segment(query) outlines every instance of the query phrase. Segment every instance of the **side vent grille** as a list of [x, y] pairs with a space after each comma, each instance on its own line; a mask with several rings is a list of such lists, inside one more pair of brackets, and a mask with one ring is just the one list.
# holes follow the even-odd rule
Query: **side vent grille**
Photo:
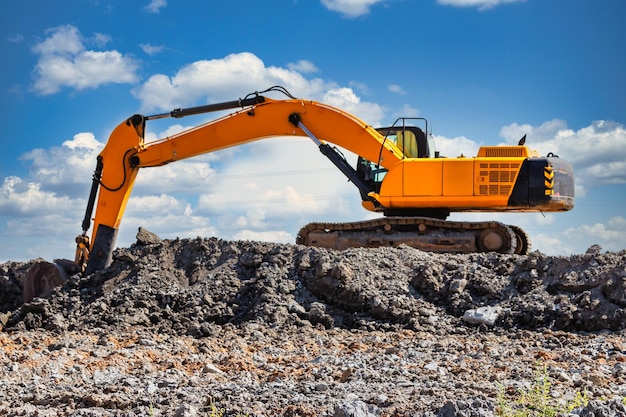
[[494, 195], [506, 196], [511, 193], [520, 165], [519, 163], [479, 163], [479, 185], [478, 189], [479, 195], [488, 196], [496, 196]]

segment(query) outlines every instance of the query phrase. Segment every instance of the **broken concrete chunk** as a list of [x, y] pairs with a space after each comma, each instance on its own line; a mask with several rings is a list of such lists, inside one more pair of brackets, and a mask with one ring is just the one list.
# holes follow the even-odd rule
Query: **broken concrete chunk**
[[489, 326], [493, 326], [497, 320], [500, 309], [496, 307], [485, 306], [487, 307], [480, 307], [476, 309], [472, 309], [465, 311], [463, 318], [466, 322], [470, 323], [479, 324], [485, 324]]
[[137, 244], [141, 245], [145, 245], [157, 243], [161, 241], [160, 237], [154, 233], [149, 231], [143, 227], [139, 227], [138, 232], [136, 236]]

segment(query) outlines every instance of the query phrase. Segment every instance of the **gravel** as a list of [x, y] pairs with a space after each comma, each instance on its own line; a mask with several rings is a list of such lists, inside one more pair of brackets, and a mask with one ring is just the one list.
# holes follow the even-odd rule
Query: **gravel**
[[548, 379], [547, 401], [577, 416], [626, 416], [626, 251], [603, 253], [597, 245], [581, 255], [554, 257], [535, 252], [528, 255], [474, 254], [433, 254], [406, 247], [336, 251], [302, 246], [208, 238], [163, 240], [141, 228], [136, 245], [116, 250], [112, 266], [89, 276], [74, 275], [48, 297], [23, 304], [21, 282], [27, 271], [37, 261], [0, 264], [0, 416], [354, 416], [492, 416], [503, 411], [503, 405], [514, 406], [522, 393], [535, 391], [541, 378]]

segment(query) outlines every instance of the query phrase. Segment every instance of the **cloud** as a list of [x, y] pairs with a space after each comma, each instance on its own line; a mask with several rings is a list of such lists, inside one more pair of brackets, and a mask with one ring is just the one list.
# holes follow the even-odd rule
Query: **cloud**
[[99, 47], [103, 47], [107, 44], [111, 42], [111, 37], [108, 35], [99, 33], [95, 33], [93, 37], [93, 42]]
[[236, 240], [259, 241], [264, 242], [289, 243], [293, 243], [295, 238], [293, 235], [284, 231], [261, 231], [263, 232], [248, 230], [242, 230], [233, 235], [233, 239]]
[[[392, 115], [392, 119], [394, 122], [399, 118], [413, 118], [420, 117], [420, 110], [409, 105], [405, 103], [399, 110], [395, 111]], [[417, 121], [413, 121], [412, 123], [419, 126], [424, 130], [426, 126], [421, 124], [422, 122]], [[430, 131], [430, 126], [429, 129]]]
[[[234, 100], [254, 91], [261, 91], [271, 86], [281, 85], [297, 97], [320, 101], [348, 110], [371, 124], [377, 124], [383, 114], [383, 110], [378, 104], [362, 101], [351, 88], [339, 87], [335, 84], [318, 78], [308, 79], [293, 66], [289, 68], [266, 66], [262, 60], [252, 53], [242, 52], [217, 59], [197, 61], [183, 67], [173, 76], [162, 74], [153, 75], [143, 84], [133, 89], [134, 96], [140, 100], [142, 111], [168, 110], [193, 105], [199, 102], [208, 103]], [[304, 65], [305, 69], [310, 70], [310, 65]]]
[[585, 224], [565, 229], [565, 234], [571, 242], [589, 241], [599, 244], [606, 250], [615, 251], [623, 250], [626, 246], [626, 218], [622, 216], [616, 216], [609, 219], [605, 224], [601, 223]]
[[148, 55], [155, 55], [162, 52], [165, 48], [163, 45], [155, 46], [156, 45], [144, 44], [140, 44], [140, 47], [143, 51], [145, 53]]
[[[300, 227], [313, 220], [354, 220], [356, 212], [366, 215], [365, 211], [359, 208], [360, 198], [357, 189], [343, 177], [307, 138], [275, 138], [244, 145], [228, 151], [219, 151], [211, 162], [194, 162], [196, 158], [140, 172], [120, 232], [120, 245], [131, 244], [138, 226], [146, 227], [163, 237], [217, 236], [227, 239], [245, 239], [293, 242]], [[189, 168], [180, 169], [182, 165], [196, 163], [198, 171], [212, 172], [211, 178], [200, 178]], [[169, 221], [161, 220], [165, 216]]]
[[371, 7], [379, 3], [383, 3], [385, 0], [321, 0], [321, 4], [329, 10], [339, 13], [348, 18], [354, 18], [366, 15], [370, 12]]
[[12, 43], [20, 43], [24, 40], [24, 36], [21, 34], [12, 34], [14, 35], [10, 35], [5, 38], [8, 41]]
[[435, 144], [436, 149], [442, 157], [457, 157], [463, 155], [467, 157], [472, 157], [476, 155], [480, 146], [480, 144], [463, 136], [452, 138], [448, 138], [441, 136], [433, 135], [433, 139]]
[[312, 73], [319, 72], [319, 70], [312, 62], [305, 60], [301, 60], [295, 63], [289, 63], [287, 66], [290, 70], [302, 73]]
[[72, 140], [63, 141], [62, 146], [45, 149], [38, 148], [21, 155], [20, 160], [28, 162], [30, 180], [47, 190], [56, 191], [61, 191], [73, 197], [77, 197], [84, 187], [86, 178], [91, 178], [95, 165], [96, 157], [105, 144], [97, 141], [92, 133], [77, 133]]
[[348, 83], [349, 87], [357, 91], [361, 94], [366, 95], [370, 94], [369, 88], [367, 84], [357, 81], [352, 80]]
[[389, 85], [388, 90], [391, 92], [404, 95], [407, 94], [402, 88], [402, 87], [396, 84], [391, 84], [393, 85]]
[[47, 30], [47, 32], [51, 34], [48, 38], [33, 47], [34, 52], [44, 56], [53, 55], [75, 55], [85, 50], [81, 39], [81, 35], [76, 27], [70, 25], [66, 25]]
[[296, 71], [272, 66], [266, 67], [262, 60], [253, 54], [245, 52], [229, 55], [221, 59], [203, 60], [194, 62], [181, 68], [174, 76], [159, 74], [153, 75], [144, 83], [133, 90], [133, 94], [141, 101], [141, 105], [144, 110], [169, 110], [201, 101], [212, 102], [235, 99], [251, 92], [262, 90], [274, 85], [282, 85], [292, 92], [301, 96], [319, 95], [329, 85], [318, 79], [308, 81], [303, 75]]
[[211, 188], [211, 184], [215, 181], [216, 171], [208, 162], [194, 158], [188, 160], [176, 162], [176, 163], [153, 168], [145, 168], [140, 171], [135, 184], [135, 191], [142, 193], [158, 193], [162, 192], [169, 193], [199, 193]]
[[42, 213], [49, 211], [64, 211], [70, 208], [72, 204], [72, 200], [67, 196], [60, 196], [48, 191], [42, 190], [41, 184], [36, 182], [28, 182], [16, 176], [9, 176], [4, 179], [0, 189], [0, 194], [3, 197], [0, 201], [0, 214], [8, 216], [18, 216], [26, 214], [32, 215]]
[[160, 13], [160, 9], [168, 5], [166, 0], [151, 0], [151, 1], [145, 8], [145, 9], [148, 13], [152, 13], [156, 14]]
[[355, 94], [351, 88], [347, 88], [335, 88], [331, 89], [324, 94], [322, 98], [322, 102], [341, 109], [358, 116], [370, 124], [378, 127], [384, 115], [384, 109], [378, 104], [370, 102], [362, 102], [360, 98]]
[[[303, 138], [275, 138], [252, 143], [236, 148], [233, 153], [226, 155], [216, 167], [217, 175], [211, 190], [201, 195], [198, 204], [199, 210], [209, 215], [218, 215], [231, 212], [234, 207], [238, 213], [253, 213], [254, 217], [242, 225], [249, 227], [262, 219], [269, 221], [284, 221], [285, 216], [320, 215], [334, 206], [339, 207], [338, 202], [345, 195], [353, 195], [358, 198], [358, 192], [319, 150], [310, 140]], [[251, 212], [251, 208], [265, 211], [262, 217], [257, 211]], [[272, 161], [272, 165], [268, 167], [268, 161]]]
[[442, 5], [447, 5], [461, 7], [476, 7], [480, 10], [484, 10], [492, 8], [502, 4], [520, 2], [524, 2], [527, 0], [437, 0], [438, 3]]
[[[33, 47], [33, 52], [39, 56], [34, 72], [35, 81], [32, 87], [35, 92], [42, 95], [55, 94], [65, 87], [81, 90], [88, 88], [94, 88], [111, 83], [135, 83], [138, 79], [136, 72], [138, 68], [138, 62], [130, 56], [126, 56], [115, 50], [105, 51], [86, 50], [84, 40], [78, 29], [71, 25], [65, 25], [48, 30], [49, 37]], [[92, 42], [102, 45], [110, 40], [106, 35], [96, 34]]]
[[574, 169], [577, 186], [586, 187], [609, 184], [626, 184], [626, 127], [620, 123], [606, 120], [594, 121], [588, 126], [576, 130], [570, 129], [564, 120], [554, 119], [537, 126], [514, 123], [502, 128], [500, 134], [508, 144], [516, 143], [523, 134], [527, 134], [526, 144], [530, 147], [538, 150], [544, 155], [550, 152], [556, 154], [572, 163]]
[[531, 250], [536, 250], [549, 255], [567, 255], [577, 253], [582, 253], [587, 248], [575, 248], [570, 244], [574, 241], [567, 239], [563, 239], [559, 236], [551, 234], [539, 233], [541, 234], [534, 235], [531, 244]]
[[119, 234], [117, 246], [128, 246], [134, 242], [137, 231], [139, 227], [147, 228], [163, 238], [189, 238], [215, 236], [219, 236], [219, 231], [211, 222], [211, 218], [196, 214], [189, 203], [184, 200], [167, 195], [151, 196], [144, 196], [136, 195], [130, 199], [128, 205]]

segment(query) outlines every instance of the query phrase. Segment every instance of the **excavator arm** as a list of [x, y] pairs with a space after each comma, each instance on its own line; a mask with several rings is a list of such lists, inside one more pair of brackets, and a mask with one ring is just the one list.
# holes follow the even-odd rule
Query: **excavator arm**
[[[91, 191], [83, 224], [83, 234], [77, 237], [76, 263], [88, 274], [108, 266], [111, 261], [118, 230], [139, 169], [159, 166], [226, 148], [270, 137], [283, 136], [309, 136], [322, 152], [365, 194], [373, 206], [379, 205], [377, 193], [356, 174], [354, 170], [328, 142], [346, 149], [371, 161], [376, 161], [383, 168], [389, 170], [403, 158], [402, 150], [375, 129], [352, 115], [334, 107], [317, 102], [297, 99], [275, 100], [258, 95], [246, 99], [185, 109], [178, 109], [169, 113], [152, 116], [134, 115], [115, 128], [98, 158]], [[183, 117], [189, 115], [223, 110], [241, 108], [236, 112], [166, 138], [148, 143], [144, 141], [146, 122], [152, 119], [167, 117]], [[94, 207], [96, 211], [91, 239], [86, 236]]]

